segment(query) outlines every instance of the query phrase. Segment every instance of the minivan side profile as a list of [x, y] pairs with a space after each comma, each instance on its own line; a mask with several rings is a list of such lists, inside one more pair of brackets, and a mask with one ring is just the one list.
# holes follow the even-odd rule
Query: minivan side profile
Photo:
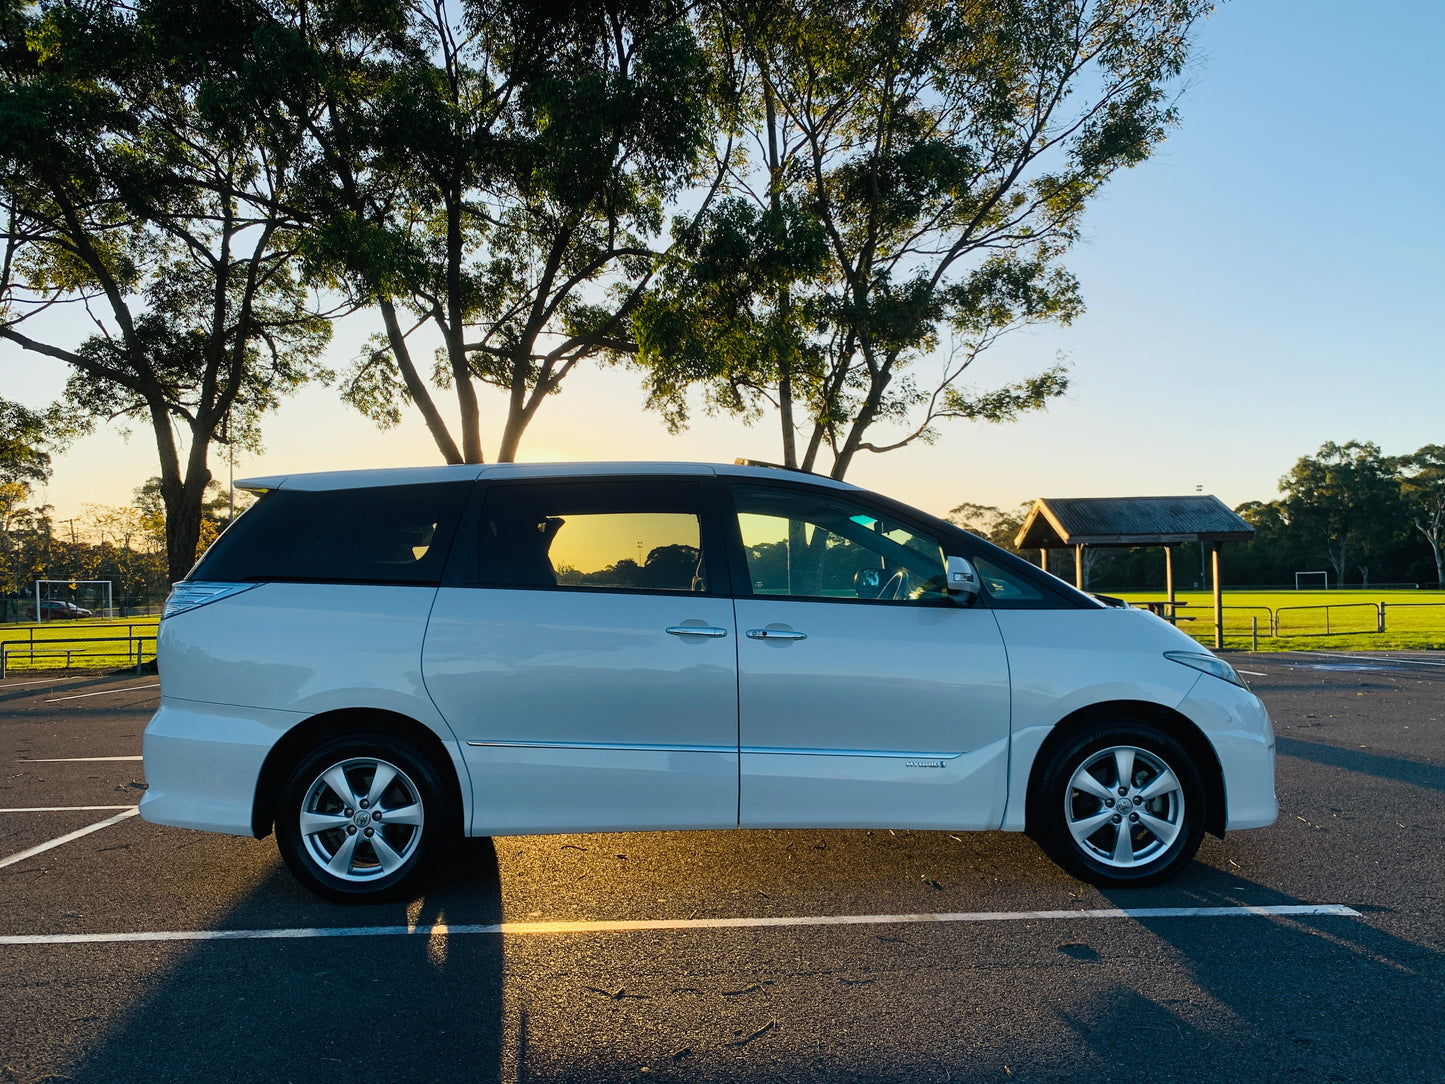
[[289, 869], [312, 890], [335, 900], [366, 900], [405, 892], [425, 874], [450, 837], [673, 829], [845, 827], [1027, 831], [1065, 870], [1101, 886], [1157, 884], [1190, 863], [1203, 836], [1274, 822], [1274, 738], [1267, 714], [1230, 665], [1148, 611], [1108, 606], [955, 526], [851, 485], [764, 466], [644, 463], [459, 466], [281, 476], [238, 482], [261, 498], [219, 538], [169, 597], [157, 640], [162, 701], [143, 738], [148, 789], [140, 813], [153, 823], [275, 839]]

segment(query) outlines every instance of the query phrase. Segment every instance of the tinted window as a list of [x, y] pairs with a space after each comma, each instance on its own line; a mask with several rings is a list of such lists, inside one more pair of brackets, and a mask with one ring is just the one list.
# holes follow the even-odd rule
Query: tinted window
[[935, 601], [943, 598], [943, 553], [937, 539], [895, 519], [844, 497], [796, 490], [739, 485], [734, 488], [738, 524], [753, 595], [898, 601]]
[[276, 581], [437, 584], [461, 510], [474, 484], [470, 481], [433, 484], [323, 491], [279, 490], [269, 493], [224, 533], [189, 578], [222, 582]]
[[696, 485], [636, 483], [550, 484], [493, 487], [488, 493], [481, 514], [480, 582], [507, 586], [593, 588], [651, 591], [705, 591], [707, 586], [703, 557], [699, 490]]
[[973, 562], [981, 580], [982, 588], [994, 606], [1004, 608], [1038, 608], [1038, 604], [1050, 601], [1041, 588], [1029, 580], [1007, 569], [1001, 563], [982, 557], [974, 557]]

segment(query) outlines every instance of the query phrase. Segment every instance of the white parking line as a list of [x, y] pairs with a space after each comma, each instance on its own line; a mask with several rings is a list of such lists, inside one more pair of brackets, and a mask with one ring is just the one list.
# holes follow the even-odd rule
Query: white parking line
[[1327, 658], [1336, 658], [1359, 662], [1393, 664], [1397, 665], [1403, 663], [1427, 667], [1445, 668], [1445, 662], [1436, 662], [1409, 656], [1390, 656], [1374, 657], [1357, 654], [1351, 654], [1320, 652], [1299, 652], [1303, 654]]
[[17, 758], [17, 763], [55, 763], [121, 761], [143, 761], [143, 755], [124, 755], [122, 756], [84, 757], [66, 758]]
[[95, 806], [63, 807], [35, 807], [13, 808], [0, 808], [0, 814], [11, 813], [39, 813], [85, 811], [110, 811], [131, 809], [138, 808], [134, 805], [97, 805]]
[[160, 687], [159, 682], [147, 685], [126, 687], [47, 699], [43, 703], [53, 703], [103, 695], [110, 695], [124, 692], [154, 689]]
[[1236, 667], [1237, 673], [1253, 676], [1269, 676], [1264, 672], [1259, 672], [1240, 669]]
[[107, 819], [56, 838], [0, 860], [0, 868], [4, 868], [119, 822], [138, 814], [138, 807], [128, 807], [126, 811]]
[[1314, 916], [1360, 917], [1360, 913], [1345, 905], [1276, 905], [1266, 906], [1197, 907], [874, 915], [559, 922], [526, 922], [473, 925], [396, 926], [70, 934], [0, 936], [0, 946], [180, 941], [214, 941], [396, 936], [531, 935], [612, 932], [779, 927], [910, 924], [917, 923], [967, 923], [1052, 920]]

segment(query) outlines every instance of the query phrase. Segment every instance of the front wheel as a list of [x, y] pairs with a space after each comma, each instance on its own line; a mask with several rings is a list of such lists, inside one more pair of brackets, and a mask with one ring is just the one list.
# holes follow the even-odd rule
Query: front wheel
[[1062, 868], [1100, 887], [1141, 887], [1171, 878], [1192, 860], [1202, 839], [1205, 816], [1204, 791], [1199, 773], [1185, 748], [1168, 734], [1142, 722], [1090, 728], [1068, 741], [1050, 758], [1029, 808], [1030, 833]]
[[449, 819], [443, 787], [429, 759], [404, 740], [379, 734], [337, 739], [324, 743], [300, 761], [284, 785], [276, 823], [276, 837], [283, 859], [297, 879], [318, 894], [340, 902], [369, 902], [397, 895], [420, 879], [442, 848]]

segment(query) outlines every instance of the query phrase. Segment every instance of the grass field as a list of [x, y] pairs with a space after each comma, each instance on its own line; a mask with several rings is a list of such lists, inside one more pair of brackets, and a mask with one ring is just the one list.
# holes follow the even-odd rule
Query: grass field
[[[1258, 620], [1260, 650], [1445, 650], [1445, 591], [1407, 590], [1252, 591], [1226, 588], [1223, 594], [1225, 648], [1248, 649], [1252, 644], [1251, 619]], [[1181, 617], [1194, 617], [1179, 627], [1203, 643], [1213, 645], [1213, 600], [1210, 592], [1176, 592], [1176, 599], [1189, 604], [1178, 611]], [[1131, 603], [1165, 598], [1163, 591], [1119, 594]], [[1384, 632], [1378, 631], [1381, 603], [1384, 607]]]
[[124, 640], [105, 642], [76, 642], [101, 638], [142, 636], [150, 638], [142, 646], [144, 662], [154, 658], [154, 638], [158, 617], [151, 616], [112, 621], [99, 618], [65, 621], [0, 625], [0, 643], [5, 645], [7, 671], [54, 669], [117, 669], [135, 665], [135, 643]]

